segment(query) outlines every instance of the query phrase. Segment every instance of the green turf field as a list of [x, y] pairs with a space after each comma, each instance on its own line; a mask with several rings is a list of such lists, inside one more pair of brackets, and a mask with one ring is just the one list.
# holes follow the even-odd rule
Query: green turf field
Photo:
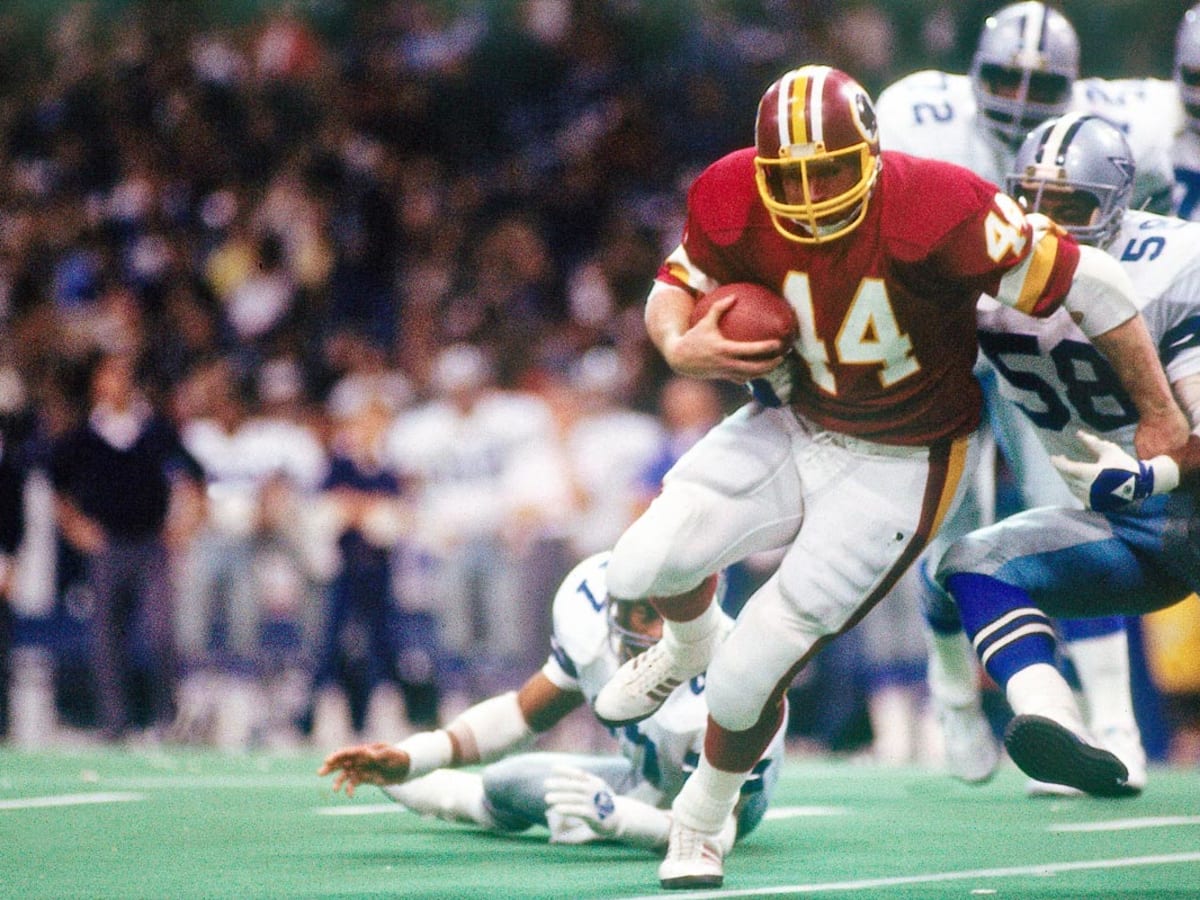
[[[352, 800], [331, 793], [328, 781], [313, 775], [320, 756], [232, 756], [190, 751], [22, 753], [0, 750], [0, 896], [7, 898], [316, 898], [320, 897], [491, 898], [682, 897], [692, 893], [658, 891], [654, 856], [618, 846], [548, 847], [542, 829], [509, 839], [415, 817], [368, 787]], [[830, 895], [855, 898], [1193, 898], [1200, 897], [1200, 771], [1154, 770], [1144, 796], [1130, 800], [1026, 800], [1020, 773], [1008, 767], [989, 785], [972, 789], [936, 773], [794, 759], [785, 773], [769, 819], [727, 859], [725, 890], [696, 893], [696, 897]]]

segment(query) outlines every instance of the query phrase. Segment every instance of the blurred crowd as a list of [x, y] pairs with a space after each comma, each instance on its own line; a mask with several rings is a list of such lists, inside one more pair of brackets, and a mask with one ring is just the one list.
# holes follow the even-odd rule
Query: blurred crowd
[[[334, 715], [362, 735], [384, 690], [405, 718], [393, 727], [425, 727], [529, 675], [546, 655], [552, 589], [579, 558], [610, 545], [681, 452], [742, 396], [735, 387], [672, 378], [645, 337], [640, 309], [659, 262], [679, 238], [684, 191], [694, 173], [717, 156], [746, 143], [760, 90], [783, 70], [810, 59], [845, 67], [873, 91], [917, 67], [964, 71], [989, 3], [669, 0], [399, 0], [258, 5], [253, 14], [222, 20], [190, 2], [51, 4], [53, 15], [0, 10], [0, 491], [9, 653], [0, 666], [16, 674], [1, 713], [9, 734], [56, 735], [71, 727], [117, 741], [136, 734], [236, 747], [308, 738]], [[1178, 8], [1109, 3], [1077, 17], [1088, 74], [1167, 75]], [[150, 448], [117, 465], [95, 449], [104, 446]], [[38, 723], [38, 700], [49, 695], [55, 721]], [[1119, 45], [1099, 42], [1136, 14]], [[753, 564], [734, 584], [753, 585]]]

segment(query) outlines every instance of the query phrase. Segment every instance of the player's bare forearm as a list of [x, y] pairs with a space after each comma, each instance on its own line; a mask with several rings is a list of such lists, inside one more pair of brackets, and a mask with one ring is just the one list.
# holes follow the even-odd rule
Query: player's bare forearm
[[541, 733], [554, 726], [569, 713], [584, 703], [583, 694], [577, 691], [564, 691], [539, 672], [528, 679], [518, 692], [517, 701], [521, 713], [529, 727], [535, 733]]
[[1137, 316], [1092, 339], [1093, 343], [1109, 360], [1138, 411], [1140, 421], [1134, 443], [1140, 458], [1150, 458], [1181, 447], [1188, 440], [1189, 430], [1187, 419], [1177, 403], [1158, 357], [1156, 348], [1141, 317]]

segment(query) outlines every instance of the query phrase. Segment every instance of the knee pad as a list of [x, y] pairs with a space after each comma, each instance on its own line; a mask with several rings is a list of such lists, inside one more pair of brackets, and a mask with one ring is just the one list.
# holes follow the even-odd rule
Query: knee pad
[[534, 824], [545, 824], [544, 782], [550, 770], [550, 765], [536, 759], [536, 754], [520, 754], [492, 763], [483, 769], [482, 776], [485, 802], [489, 811], [503, 830], [512, 831], [523, 830]]
[[706, 528], [711, 530], [710, 516], [715, 496], [696, 485], [682, 483], [665, 490], [625, 532], [614, 547], [607, 571], [608, 590], [612, 596], [624, 598], [677, 595], [695, 588], [712, 570], [724, 548], [710, 545], [704, 538]]

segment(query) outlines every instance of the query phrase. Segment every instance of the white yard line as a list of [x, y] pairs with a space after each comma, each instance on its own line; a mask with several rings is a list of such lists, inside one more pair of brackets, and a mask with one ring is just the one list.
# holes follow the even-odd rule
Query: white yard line
[[320, 788], [322, 781], [314, 776], [286, 775], [215, 775], [211, 776], [182, 774], [155, 776], [100, 776], [94, 779], [96, 783], [107, 786], [146, 790], [167, 788], [173, 789], [271, 789]]
[[314, 814], [329, 816], [353, 816], [382, 814], [405, 813], [411, 812], [408, 808], [396, 802], [391, 802], [384, 804], [359, 804], [314, 808]]
[[1054, 832], [1106, 832], [1177, 826], [1200, 825], [1200, 816], [1162, 816], [1113, 820], [1105, 822], [1073, 823], [1047, 826], [1047, 831]]
[[848, 814], [849, 810], [843, 807], [825, 806], [784, 806], [769, 808], [764, 816], [764, 820], [773, 820], [808, 817], [839, 816]]
[[[1052, 863], [1015, 867], [972, 870], [810, 884], [795, 884], [739, 890], [708, 890], [689, 892], [671, 892], [669, 900], [713, 900], [717, 898], [805, 894], [874, 889], [919, 884], [974, 880], [1052, 875], [1072, 871], [1099, 870], [1200, 862], [1200, 852], [1073, 862]], [[660, 893], [624, 898], [624, 900], [663, 900], [665, 894]]]
[[0, 800], [0, 811], [44, 808], [141, 801], [145, 795], [134, 793], [96, 792], [94, 793], [61, 795]]

